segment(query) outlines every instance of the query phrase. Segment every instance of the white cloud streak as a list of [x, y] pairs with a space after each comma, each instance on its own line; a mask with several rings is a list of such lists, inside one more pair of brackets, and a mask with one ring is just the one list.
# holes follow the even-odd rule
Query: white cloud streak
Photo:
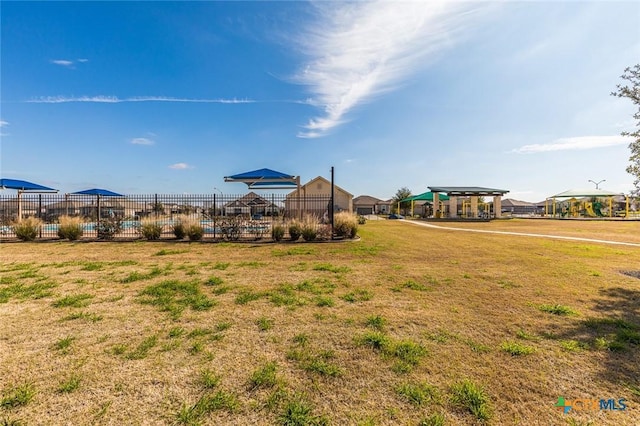
[[69, 67], [68, 68], [73, 66], [74, 62], [69, 60], [58, 59], [56, 60], [51, 60], [50, 62], [53, 64], [65, 67]]
[[197, 99], [154, 96], [136, 97], [120, 98], [116, 96], [107, 96], [99, 95], [97, 96], [83, 96], [77, 97], [53, 96], [41, 97], [25, 101], [27, 103], [43, 103], [47, 104], [70, 103], [122, 103], [145, 102], [165, 102], [188, 103], [207, 103], [230, 104], [242, 104], [255, 103], [256, 101], [248, 99], [225, 99], [221, 98], [215, 99]]
[[167, 167], [174, 170], [182, 170], [191, 169], [195, 168], [195, 167], [186, 163], [181, 163], [176, 163], [169, 166]]
[[550, 143], [525, 145], [519, 148], [513, 150], [513, 152], [524, 154], [531, 154], [544, 152], [548, 152], [572, 150], [587, 150], [628, 144], [632, 139], [619, 135], [612, 136], [584, 136], [578, 137], [560, 138]]
[[372, 1], [339, 3], [335, 2], [321, 2], [317, 4], [320, 15], [318, 22], [309, 30], [300, 42], [304, 51], [309, 53], [311, 58], [294, 77], [294, 81], [309, 86], [312, 96], [312, 103], [325, 111], [323, 115], [310, 119], [298, 136], [304, 138], [319, 137], [348, 120], [346, 116], [352, 109], [376, 96], [392, 90], [419, 67], [424, 65], [442, 50], [451, 46], [459, 30], [463, 29], [463, 23], [468, 17], [469, 3], [454, 1], [412, 1], [402, 2], [378, 0]]
[[9, 122], [2, 120], [0, 120], [0, 128], [5, 127], [9, 125]]
[[131, 144], [138, 145], [153, 145], [156, 143], [152, 140], [147, 138], [133, 138], [130, 142]]

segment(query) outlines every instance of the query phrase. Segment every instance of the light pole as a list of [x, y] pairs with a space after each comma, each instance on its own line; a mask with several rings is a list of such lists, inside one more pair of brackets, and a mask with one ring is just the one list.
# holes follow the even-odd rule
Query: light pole
[[[213, 190], [219, 192], [221, 197], [220, 198], [219, 202], [222, 204], [222, 202], [223, 192], [219, 189], [216, 187], [214, 187]], [[217, 216], [217, 206], [215, 194], [214, 195], [214, 216]], [[221, 208], [220, 213], [222, 216], [222, 210]]]
[[606, 179], [603, 179], [597, 182], [592, 180], [587, 180], [590, 182], [594, 183], [596, 187], [595, 189], [599, 189], [599, 184], [606, 181]]

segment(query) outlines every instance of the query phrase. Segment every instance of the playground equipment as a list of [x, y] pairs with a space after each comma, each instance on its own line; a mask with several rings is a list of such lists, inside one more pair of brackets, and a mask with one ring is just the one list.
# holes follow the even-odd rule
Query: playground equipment
[[601, 211], [601, 203], [597, 202], [592, 203], [590, 202], [585, 202], [584, 207], [585, 205], [585, 214], [590, 217], [604, 217], [604, 216]]

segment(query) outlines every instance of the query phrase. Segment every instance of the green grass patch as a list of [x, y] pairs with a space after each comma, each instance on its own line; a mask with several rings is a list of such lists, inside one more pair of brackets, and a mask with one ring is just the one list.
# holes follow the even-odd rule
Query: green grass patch
[[268, 388], [272, 387], [276, 385], [278, 381], [277, 376], [277, 366], [275, 362], [268, 362], [254, 371], [251, 376], [249, 380], [249, 386], [252, 391], [258, 388]]
[[215, 270], [226, 270], [230, 265], [230, 263], [228, 262], [217, 262], [216, 264], [211, 267]]
[[246, 261], [242, 262], [239, 262], [236, 266], [243, 268], [260, 268], [268, 265], [268, 263], [259, 261]]
[[282, 411], [278, 417], [278, 424], [285, 426], [329, 426], [329, 420], [324, 416], [314, 414], [314, 408], [312, 404], [307, 401], [302, 397], [298, 395], [295, 395], [287, 401]]
[[319, 264], [315, 264], [312, 269], [315, 271], [324, 271], [331, 272], [337, 274], [346, 273], [351, 271], [351, 268], [350, 268], [346, 266], [335, 266], [331, 264], [327, 263], [321, 263]]
[[16, 386], [11, 387], [3, 391], [0, 401], [0, 407], [5, 408], [14, 408], [27, 405], [33, 398], [36, 394], [36, 387], [31, 383], [27, 382]]
[[55, 283], [47, 282], [39, 282], [32, 284], [27, 284], [15, 282], [18, 279], [12, 279], [15, 277], [3, 277], [3, 284], [9, 284], [0, 288], [0, 303], [7, 303], [12, 298], [16, 298], [21, 300], [30, 299], [39, 299], [51, 296], [52, 294], [51, 290], [57, 286]]
[[555, 304], [542, 304], [537, 306], [540, 311], [560, 316], [567, 316], [578, 315], [577, 311], [565, 305]]
[[323, 278], [317, 278], [315, 279], [305, 280], [299, 283], [295, 286], [295, 290], [303, 292], [306, 292], [317, 295], [326, 294], [332, 294], [337, 285], [328, 280]]
[[78, 294], [76, 295], [69, 295], [59, 299], [55, 300], [52, 304], [52, 306], [57, 308], [64, 307], [69, 307], [80, 308], [89, 305], [89, 301], [94, 297], [89, 294]]
[[221, 380], [220, 376], [208, 369], [205, 369], [201, 371], [199, 379], [199, 384], [205, 389], [212, 389], [218, 386]]
[[589, 346], [585, 343], [574, 340], [564, 340], [560, 341], [560, 347], [564, 350], [568, 352], [576, 352], [588, 349]]
[[129, 283], [144, 280], [148, 280], [154, 278], [163, 274], [163, 270], [158, 267], [154, 267], [152, 270], [146, 273], [137, 272], [137, 271], [132, 272], [124, 278], [119, 281], [122, 283]]
[[430, 290], [430, 288], [424, 284], [417, 282], [413, 280], [409, 280], [405, 282], [402, 285], [403, 288], [407, 288], [412, 290], [421, 291], [426, 291]]
[[68, 315], [62, 318], [62, 321], [70, 321], [80, 319], [89, 321], [94, 322], [99, 322], [104, 318], [100, 315], [91, 313], [83, 311], [78, 311], [80, 312], [75, 312]]
[[314, 299], [314, 303], [319, 307], [331, 307], [335, 306], [335, 302], [332, 297], [319, 295]]
[[210, 286], [217, 286], [223, 283], [223, 279], [219, 277], [215, 276], [211, 276], [211, 277], [207, 279], [204, 283], [205, 285]]
[[141, 341], [135, 349], [127, 354], [125, 358], [132, 360], [138, 360], [143, 359], [147, 357], [150, 350], [155, 346], [156, 347], [158, 340], [156, 335], [145, 338], [142, 342]]
[[431, 402], [437, 402], [439, 399], [439, 393], [437, 387], [424, 382], [420, 383], [406, 383], [399, 385], [396, 389], [396, 393], [409, 403], [418, 406], [423, 406]]
[[491, 401], [489, 396], [482, 386], [480, 386], [469, 380], [466, 379], [462, 381], [454, 384], [451, 388], [451, 401], [453, 404], [463, 408], [473, 415], [477, 419], [481, 421], [488, 421], [492, 416], [492, 412]]
[[225, 410], [231, 412], [236, 411], [240, 405], [236, 396], [223, 390], [220, 390], [214, 393], [207, 393], [200, 398], [194, 405], [183, 404], [181, 408], [176, 415], [176, 423], [187, 425], [196, 425], [200, 424], [202, 419], [211, 413], [218, 410]]
[[260, 317], [257, 321], [256, 319], [256, 326], [257, 324], [259, 330], [262, 331], [267, 331], [273, 328], [274, 322], [274, 321], [275, 320], [264, 317]]
[[314, 255], [317, 253], [314, 249], [306, 247], [292, 247], [294, 248], [282, 249], [275, 249], [271, 251], [272, 256], [277, 257], [291, 256], [306, 255]]
[[385, 327], [387, 322], [385, 318], [379, 315], [374, 315], [376, 316], [368, 316], [366, 320], [365, 325], [370, 328], [380, 331], [383, 331]]
[[508, 341], [502, 343], [500, 347], [502, 351], [506, 352], [512, 356], [517, 356], [528, 355], [534, 352], [535, 350], [533, 347], [521, 344], [522, 343], [512, 341]]
[[77, 375], [73, 374], [73, 375], [59, 385], [57, 391], [60, 393], [70, 393], [76, 391], [79, 387], [81, 382], [81, 378]]
[[153, 254], [155, 256], [160, 256], [173, 255], [187, 253], [189, 252], [189, 250], [169, 249], [163, 249]]
[[444, 426], [445, 424], [445, 418], [444, 414], [440, 413], [434, 413], [428, 417], [421, 420], [418, 424], [418, 426]]
[[72, 336], [69, 336], [64, 338], [60, 339], [53, 344], [53, 349], [61, 352], [66, 354], [69, 350], [71, 345], [75, 340], [76, 338]]
[[197, 281], [190, 281], [168, 280], [148, 287], [139, 293], [139, 302], [143, 304], [147, 304], [159, 307], [162, 312], [168, 312], [175, 319], [179, 318], [184, 309], [188, 307], [195, 311], [203, 311], [211, 309], [217, 303], [213, 300], [209, 299], [201, 292]]
[[347, 302], [352, 303], [367, 301], [371, 300], [373, 298], [373, 294], [371, 291], [363, 289], [360, 289], [353, 291], [340, 296], [341, 299]]
[[236, 296], [235, 303], [239, 305], [244, 305], [248, 303], [259, 299], [265, 296], [265, 293], [261, 292], [255, 292], [250, 289], [242, 289]]

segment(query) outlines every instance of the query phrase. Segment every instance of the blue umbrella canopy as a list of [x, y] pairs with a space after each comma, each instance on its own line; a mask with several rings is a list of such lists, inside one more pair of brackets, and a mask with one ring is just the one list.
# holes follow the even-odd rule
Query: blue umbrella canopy
[[72, 193], [74, 195], [95, 195], [111, 197], [123, 197], [124, 195], [117, 193], [114, 192], [109, 190], [97, 188], [91, 188], [93, 189], [89, 189]]
[[0, 181], [0, 187], [7, 189], [13, 189], [21, 191], [35, 191], [33, 192], [42, 191], [46, 192], [51, 191], [57, 192], [56, 189], [51, 188], [41, 185], [23, 180], [9, 179], [2, 178]]
[[267, 189], [287, 189], [292, 186], [299, 186], [299, 177], [291, 175], [265, 168], [252, 171], [224, 177], [224, 182], [241, 182], [247, 184], [248, 188]]

